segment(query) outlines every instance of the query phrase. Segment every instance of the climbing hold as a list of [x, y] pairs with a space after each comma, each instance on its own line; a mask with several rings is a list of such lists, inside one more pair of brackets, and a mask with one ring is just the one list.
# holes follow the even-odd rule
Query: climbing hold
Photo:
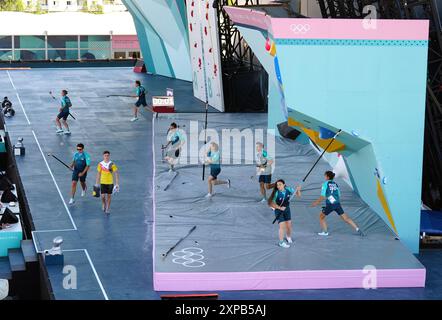
[[270, 43], [270, 39], [268, 38], [267, 37], [265, 44], [265, 50], [268, 51], [269, 51], [271, 47]]
[[270, 53], [271, 56], [275, 56], [276, 54], [276, 47], [274, 42], [272, 42], [269, 53]]

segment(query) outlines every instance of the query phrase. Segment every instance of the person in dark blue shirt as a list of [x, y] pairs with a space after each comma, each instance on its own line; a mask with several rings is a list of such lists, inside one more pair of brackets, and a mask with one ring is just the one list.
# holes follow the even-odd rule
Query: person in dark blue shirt
[[227, 184], [227, 186], [229, 189], [231, 184], [230, 179], [222, 180], [218, 179], [218, 175], [221, 173], [220, 156], [219, 147], [217, 143], [211, 141], [210, 147], [206, 155], [207, 156], [206, 163], [210, 165], [210, 175], [208, 179], [208, 193], [205, 197], [209, 198], [213, 196], [213, 185]]
[[[291, 215], [290, 206], [290, 200], [295, 193], [299, 198], [300, 194], [299, 186], [295, 189], [291, 187], [286, 186], [285, 181], [279, 178], [276, 182], [270, 197], [268, 200], [268, 205], [274, 209], [275, 213], [279, 226], [279, 246], [283, 248], [289, 248], [293, 241], [291, 237], [292, 231]], [[284, 238], [286, 241], [285, 243]]]
[[326, 181], [322, 184], [321, 195], [317, 200], [312, 203], [312, 207], [318, 206], [321, 201], [325, 200], [325, 206], [320, 214], [320, 224], [322, 231], [317, 235], [323, 236], [327, 236], [329, 235], [327, 227], [326, 218], [331, 212], [335, 211], [341, 218], [345, 222], [355, 229], [358, 234], [362, 236], [364, 235], [360, 229], [348, 215], [344, 211], [340, 203], [341, 194], [337, 184], [334, 180], [335, 174], [331, 171], [326, 171], [324, 175]]

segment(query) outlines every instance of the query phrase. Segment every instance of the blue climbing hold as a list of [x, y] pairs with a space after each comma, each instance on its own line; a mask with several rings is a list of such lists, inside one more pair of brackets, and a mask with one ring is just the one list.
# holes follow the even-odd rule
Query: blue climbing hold
[[326, 128], [320, 126], [319, 128], [320, 134], [321, 135], [319, 135], [321, 139], [329, 139], [334, 137], [336, 133]]

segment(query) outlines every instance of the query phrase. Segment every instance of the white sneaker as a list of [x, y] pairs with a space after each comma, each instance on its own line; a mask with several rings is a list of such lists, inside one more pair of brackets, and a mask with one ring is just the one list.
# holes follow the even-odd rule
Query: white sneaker
[[72, 133], [68, 130], [66, 131], [64, 131], [65, 136], [66, 135], [70, 135]]
[[323, 231], [317, 234], [320, 236], [328, 236], [329, 234], [330, 233], [326, 232]]
[[138, 117], [135, 117], [130, 120], [132, 122], [139, 120], [138, 119]]
[[209, 193], [204, 197], [209, 198], [213, 197], [212, 196], [212, 195], [213, 194]]
[[84, 197], [86, 194], [86, 190], [82, 190], [81, 193], [81, 197]]
[[267, 199], [265, 198], [263, 198], [259, 201], [262, 203], [268, 202], [267, 201]]
[[288, 244], [292, 244], [293, 242], [292, 238], [288, 237], [286, 239]]
[[69, 201], [69, 205], [75, 204], [73, 203], [76, 201], [72, 198], [71, 197]]
[[283, 248], [290, 248], [290, 245], [283, 241], [280, 241], [278, 245]]
[[59, 134], [63, 133], [63, 130], [62, 129], [58, 129], [57, 128], [56, 133]]

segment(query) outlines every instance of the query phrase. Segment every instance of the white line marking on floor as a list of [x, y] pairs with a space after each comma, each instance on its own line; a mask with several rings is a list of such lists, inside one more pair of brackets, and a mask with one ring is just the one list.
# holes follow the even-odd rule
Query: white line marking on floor
[[16, 90], [17, 92], [17, 90], [14, 84], [10, 75], [9, 71], [6, 71], [6, 72], [8, 76], [12, 86], [13, 86], [14, 90]]
[[16, 95], [22, 110], [24, 115], [26, 119], [28, 124], [30, 125], [31, 123], [28, 117], [23, 105], [16, 88], [10, 75], [9, 71], [7, 71], [8, 76], [11, 83], [11, 84], [16, 92]]
[[77, 227], [73, 219], [69, 209], [65, 202], [65, 201], [62, 194], [60, 190], [53, 174], [51, 170], [44, 154], [42, 150], [39, 141], [33, 129], [32, 132], [34, 136], [34, 138], [40, 151], [47, 168], [51, 176], [59, 195], [66, 210], [66, 211], [68, 214], [74, 229], [75, 230], [77, 230]]
[[93, 271], [99, 285], [104, 296], [105, 300], [109, 300], [109, 299], [103, 286], [95, 268], [87, 250], [85, 248], [84, 251], [88, 259]]
[[[65, 250], [61, 250], [64, 252], [84, 252], [87, 258], [95, 277], [102, 293], [105, 299], [105, 300], [109, 300], [109, 298], [104, 288], [100, 279], [90, 256], [87, 249], [67, 249]], [[41, 253], [44, 254], [44, 250], [42, 251], [37, 251], [37, 253]]]

